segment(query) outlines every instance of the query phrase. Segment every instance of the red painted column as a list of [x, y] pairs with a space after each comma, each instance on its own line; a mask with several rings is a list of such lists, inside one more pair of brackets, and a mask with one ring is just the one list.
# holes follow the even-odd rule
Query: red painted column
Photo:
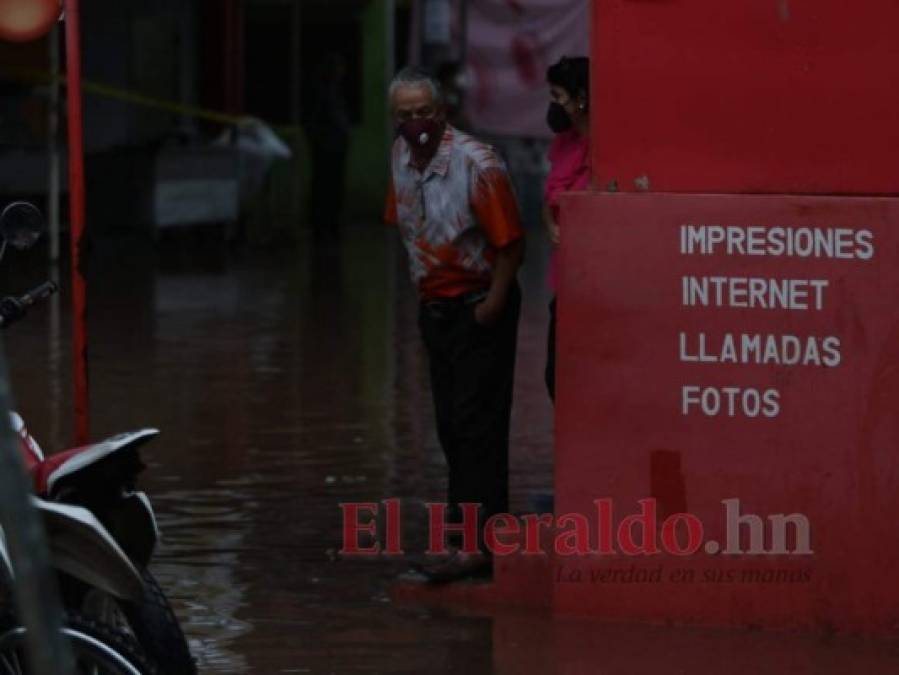
[[592, 74], [594, 161], [598, 188], [626, 192], [821, 194], [895, 195], [899, 187], [894, 166], [899, 133], [895, 120], [899, 91], [895, 86], [899, 72], [893, 27], [899, 19], [899, 5], [889, 0], [867, 0], [848, 17], [845, 4], [834, 0], [774, 0], [770, 2], [697, 0], [689, 3], [594, 0]]
[[65, 0], [68, 100], [68, 134], [71, 254], [72, 274], [73, 330], [73, 367], [75, 443], [80, 446], [88, 442], [89, 436], [89, 402], [87, 358], [86, 305], [86, 284], [81, 268], [81, 246], [83, 239], [85, 223], [85, 195], [81, 74], [81, 56], [78, 0]]

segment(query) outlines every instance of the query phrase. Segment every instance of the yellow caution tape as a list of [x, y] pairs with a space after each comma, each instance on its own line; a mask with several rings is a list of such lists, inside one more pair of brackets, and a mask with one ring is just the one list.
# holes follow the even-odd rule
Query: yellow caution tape
[[[250, 123], [252, 119], [248, 116], [240, 116], [197, 106], [149, 96], [134, 91], [89, 80], [82, 80], [82, 88], [83, 92], [129, 103], [135, 105], [192, 117], [196, 119], [232, 126], [240, 126]], [[54, 80], [64, 86], [67, 86], [67, 77], [63, 74], [54, 76], [44, 71], [25, 68], [4, 69], [4, 74], [11, 74], [14, 78], [31, 83], [51, 84]], [[302, 132], [299, 126], [272, 126], [273, 130], [280, 134], [289, 136]]]

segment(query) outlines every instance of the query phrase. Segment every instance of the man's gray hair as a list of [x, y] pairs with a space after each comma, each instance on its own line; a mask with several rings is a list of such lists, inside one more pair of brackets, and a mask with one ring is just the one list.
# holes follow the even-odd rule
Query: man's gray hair
[[438, 80], [426, 71], [418, 67], [412, 66], [407, 66], [400, 70], [394, 77], [389, 86], [388, 93], [388, 100], [391, 106], [393, 105], [394, 97], [397, 90], [402, 87], [426, 87], [431, 91], [435, 105], [443, 105], [444, 101], [444, 97], [442, 87]]

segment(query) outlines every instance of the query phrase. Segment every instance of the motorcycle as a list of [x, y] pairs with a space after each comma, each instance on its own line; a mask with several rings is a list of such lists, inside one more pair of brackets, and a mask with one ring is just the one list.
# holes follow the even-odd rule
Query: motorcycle
[[[42, 516], [53, 563], [61, 578], [65, 575], [125, 602], [139, 602], [143, 595], [143, 582], [138, 572], [92, 514], [83, 508], [49, 503], [34, 496], [32, 503]], [[105, 673], [109, 675], [162, 675], [162, 671], [149, 659], [131, 635], [116, 626], [84, 613], [67, 608], [63, 629], [74, 656], [78, 675]], [[25, 646], [26, 631], [12, 611], [11, 592], [15, 577], [3, 534], [0, 529], [0, 572], [3, 582], [0, 588], [0, 675], [27, 675], [30, 671]]]
[[[110, 639], [132, 656], [118, 655], [126, 661], [142, 653], [149, 660], [140, 666], [152, 670], [108, 671], [147, 673], [156, 668], [165, 675], [196, 675], [197, 669], [183, 633], [164, 592], [148, 568], [159, 537], [154, 510], [147, 495], [137, 489], [137, 478], [144, 468], [138, 449], [159, 434], [158, 429], [148, 428], [117, 435], [102, 441], [46, 456], [18, 413], [10, 413], [10, 422], [19, 442], [25, 465], [33, 482], [34, 503], [43, 515], [65, 608], [72, 620], [67, 628], [76, 636], [96, 639], [104, 649], [113, 649]], [[34, 246], [44, 226], [40, 212], [31, 205], [20, 201], [7, 207], [0, 216], [0, 261], [8, 245], [20, 250]], [[59, 291], [55, 283], [47, 282], [19, 297], [10, 296], [0, 301], [0, 328], [4, 329], [23, 318], [30, 308]], [[5, 675], [5, 642], [8, 638], [11, 650], [22, 649], [22, 630], [12, 619], [0, 617], [0, 675]], [[11, 566], [0, 539], [0, 557], [11, 575]], [[139, 649], [125, 648], [132, 644], [139, 645]]]

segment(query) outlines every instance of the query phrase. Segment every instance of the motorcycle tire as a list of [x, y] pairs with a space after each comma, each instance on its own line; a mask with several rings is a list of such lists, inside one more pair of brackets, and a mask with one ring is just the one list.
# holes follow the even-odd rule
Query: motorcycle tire
[[[77, 614], [68, 614], [63, 630], [76, 660], [76, 674], [101, 672], [107, 675], [160, 675], [164, 673], [153, 664], [131, 638], [120, 631]], [[0, 618], [0, 675], [29, 675], [32, 671], [28, 668], [25, 639], [27, 629], [11, 615]]]
[[140, 603], [121, 602], [120, 606], [136, 639], [144, 650], [159, 666], [166, 675], [196, 675], [198, 671], [184, 634], [164, 592], [148, 569], [138, 568], [144, 581], [144, 597]]

